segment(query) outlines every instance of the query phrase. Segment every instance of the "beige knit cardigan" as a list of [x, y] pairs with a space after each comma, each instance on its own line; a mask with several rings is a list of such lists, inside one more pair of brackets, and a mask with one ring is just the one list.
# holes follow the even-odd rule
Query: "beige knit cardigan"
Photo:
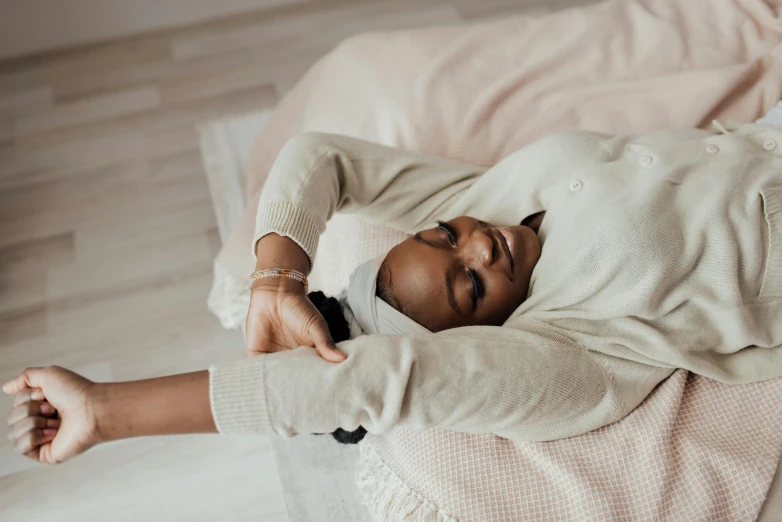
[[435, 426], [468, 433], [490, 433], [514, 440], [552, 440], [590, 431], [624, 417], [677, 367], [727, 383], [755, 382], [782, 375], [782, 132], [759, 125], [743, 125], [716, 135], [696, 130], [669, 130], [617, 137], [579, 131], [554, 134], [517, 151], [489, 170], [340, 136], [312, 133], [292, 139], [281, 152], [264, 187], [257, 217], [256, 240], [271, 231], [293, 238], [314, 261], [319, 237], [334, 211], [359, 212], [366, 219], [411, 233], [439, 220], [467, 214], [499, 225], [516, 224], [536, 211], [547, 210], [539, 233], [543, 253], [532, 275], [529, 296], [502, 327], [468, 327], [420, 336], [363, 336], [337, 345], [349, 357], [339, 365], [324, 361], [309, 346], [210, 367], [210, 405], [221, 433], [275, 433], [285, 436], [355, 429], [359, 424], [376, 435], [399, 425], [421, 430]]

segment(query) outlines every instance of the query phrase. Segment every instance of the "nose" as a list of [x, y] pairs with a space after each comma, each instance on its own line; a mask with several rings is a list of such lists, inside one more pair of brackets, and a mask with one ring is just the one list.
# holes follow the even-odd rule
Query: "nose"
[[470, 236], [468, 241], [464, 245], [462, 249], [466, 261], [475, 262], [482, 264], [486, 267], [490, 267], [494, 263], [493, 254], [493, 243], [488, 234], [481, 230], [475, 230]]

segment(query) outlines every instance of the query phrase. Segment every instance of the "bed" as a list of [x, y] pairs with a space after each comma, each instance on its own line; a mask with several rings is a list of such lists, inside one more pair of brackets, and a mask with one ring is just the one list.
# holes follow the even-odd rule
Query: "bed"
[[[344, 43], [310, 70], [272, 113], [251, 114], [202, 127], [202, 150], [224, 247], [215, 263], [215, 284], [208, 303], [226, 327], [241, 327], [248, 304], [243, 280], [253, 266], [249, 248], [259, 190], [277, 151], [290, 136], [309, 130], [336, 132], [489, 166], [508, 153], [546, 133], [574, 127], [611, 132], [635, 132], [666, 126], [706, 126], [713, 118], [751, 122], [782, 95], [782, 28], [778, 2], [757, 0], [711, 1], [638, 0], [609, 2], [534, 19], [520, 17], [473, 26], [436, 28], [361, 36]], [[479, 509], [491, 520], [512, 508], [501, 498], [486, 506], [463, 505], [446, 494], [455, 476], [429, 475], [409, 464], [417, 434], [402, 433], [376, 443], [360, 456], [355, 447], [340, 446], [325, 437], [274, 438], [273, 444], [291, 520], [392, 520], [396, 511], [379, 508], [405, 504], [418, 518], [474, 520]], [[779, 402], [779, 382], [758, 391], [767, 403], [751, 420], [769, 434], [762, 443], [752, 444], [756, 459], [744, 479], [741, 495], [713, 487], [722, 483], [707, 474], [701, 477], [706, 494], [700, 505], [686, 495], [674, 500], [658, 491], [658, 502], [691, 507], [692, 518], [782, 520], [782, 490], [778, 468], [782, 446], [782, 413], [773, 409]], [[335, 217], [323, 238], [311, 280], [328, 294], [337, 294], [355, 265], [402, 237], [394, 230], [380, 230], [347, 216]], [[631, 511], [630, 478], [597, 509], [589, 499], [571, 495], [560, 502], [568, 509], [556, 512], [549, 501], [535, 507], [540, 519], [590, 519], [653, 519], [664, 511]], [[397, 497], [386, 487], [364, 486], [363, 499], [352, 483], [358, 458], [379, 458], [393, 469]], [[498, 441], [453, 439], [451, 434], [441, 434], [452, 448], [478, 443], [496, 449]], [[360, 239], [354, 248], [337, 248], [335, 238], [348, 232]], [[691, 378], [685, 375], [671, 397], [683, 397], [693, 388]], [[673, 439], [659, 439], [665, 451], [673, 452]], [[643, 502], [654, 500], [654, 487], [649, 487]], [[442, 456], [440, 462], [446, 470], [455, 465]], [[693, 476], [683, 473], [677, 480], [693, 482]], [[493, 478], [499, 485], [507, 482], [501, 473]], [[614, 31], [594, 30], [609, 25]]]

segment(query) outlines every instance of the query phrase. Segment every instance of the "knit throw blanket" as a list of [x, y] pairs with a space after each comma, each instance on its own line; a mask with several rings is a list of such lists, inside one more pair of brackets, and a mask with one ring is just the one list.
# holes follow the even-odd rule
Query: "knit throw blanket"
[[490, 435], [469, 435], [435, 428], [422, 433], [399, 427], [384, 437], [370, 436], [363, 442], [357, 476], [359, 490], [377, 521], [463, 521], [555, 520], [560, 521], [657, 520], [756, 521], [780, 458], [782, 415], [778, 406], [782, 390], [782, 379], [750, 385], [729, 386], [680, 370], [664, 381], [641, 406], [621, 421], [584, 435], [545, 443], [516, 443]]

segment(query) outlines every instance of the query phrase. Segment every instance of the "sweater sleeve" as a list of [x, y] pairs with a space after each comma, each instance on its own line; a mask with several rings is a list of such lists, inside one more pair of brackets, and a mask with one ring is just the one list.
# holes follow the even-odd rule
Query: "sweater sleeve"
[[339, 427], [351, 431], [362, 425], [369, 433], [381, 434], [398, 425], [420, 430], [437, 427], [473, 434], [493, 434], [513, 440], [551, 440], [587, 432], [619, 419], [632, 410], [667, 373], [627, 361], [621, 363], [636, 368], [623, 368], [621, 372], [632, 392], [622, 397], [623, 382], [617, 383], [602, 357], [568, 341], [528, 330], [506, 327], [468, 327], [417, 337], [365, 336], [338, 344], [338, 348], [349, 356], [343, 363], [332, 364], [319, 357], [313, 348], [304, 347], [210, 367], [211, 405], [217, 428], [224, 434], [277, 434], [289, 437], [302, 433], [330, 433]]
[[472, 197], [468, 189], [486, 169], [441, 158], [384, 146], [344, 136], [319, 133], [305, 133], [292, 139], [283, 147], [270, 172], [259, 201], [254, 239], [252, 244], [253, 256], [258, 239], [272, 232], [291, 238], [304, 249], [312, 263], [316, 253], [319, 236], [325, 229], [327, 222], [336, 211], [357, 212], [370, 222], [387, 225], [408, 232], [414, 232], [432, 220], [432, 216], [447, 220], [469, 210], [474, 215], [482, 210], [468, 202]]

